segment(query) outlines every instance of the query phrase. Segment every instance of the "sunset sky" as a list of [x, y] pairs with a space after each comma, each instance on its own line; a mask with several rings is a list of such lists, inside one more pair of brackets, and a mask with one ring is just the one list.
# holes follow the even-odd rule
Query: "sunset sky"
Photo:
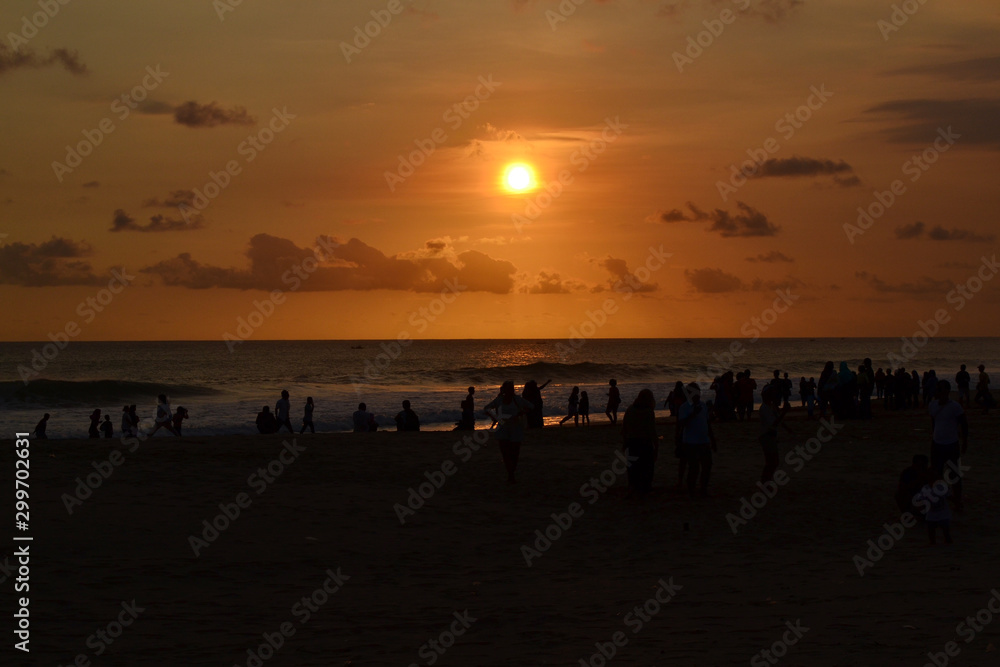
[[[170, 2], [11, 0], [0, 6], [0, 297], [4, 306], [0, 340], [42, 340], [76, 322], [79, 340], [219, 340], [261, 306], [271, 315], [252, 331], [253, 339], [458, 338], [563, 338], [611, 300], [615, 304], [598, 337], [738, 337], [784, 293], [794, 300], [764, 336], [903, 336], [945, 308], [947, 336], [997, 336], [1000, 279], [994, 278], [1000, 202], [1000, 5], [990, 0], [889, 2], [866, 0], [563, 0], [267, 1], [181, 0]], [[533, 172], [533, 184], [519, 193], [504, 182], [505, 169], [516, 162]], [[102, 291], [121, 267], [134, 280], [117, 295]], [[891, 197], [895, 200], [863, 230], [858, 207], [877, 213]], [[751, 178], [731, 178], [745, 162]], [[91, 313], [87, 298], [107, 301]]]

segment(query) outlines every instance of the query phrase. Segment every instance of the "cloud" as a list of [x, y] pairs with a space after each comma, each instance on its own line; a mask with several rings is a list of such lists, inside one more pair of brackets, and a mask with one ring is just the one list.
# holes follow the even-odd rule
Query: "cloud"
[[685, 270], [685, 277], [696, 292], [708, 294], [717, 294], [739, 291], [745, 288], [743, 281], [738, 277], [715, 268], [701, 268], [703, 269]]
[[954, 286], [949, 280], [938, 280], [925, 276], [920, 277], [916, 282], [909, 282], [897, 284], [886, 283], [875, 275], [862, 271], [855, 273], [855, 277], [865, 282], [876, 292], [894, 294], [907, 294], [922, 297], [938, 296], [947, 292]]
[[902, 225], [894, 230], [897, 239], [906, 240], [921, 238], [926, 230], [928, 239], [934, 241], [960, 241], [982, 243], [996, 241], [996, 235], [982, 235], [973, 231], [957, 228], [947, 229], [940, 225], [936, 225], [928, 231], [926, 224], [920, 221], [910, 224]]
[[619, 291], [626, 289], [632, 293], [650, 293], [658, 290], [658, 284], [641, 281], [628, 267], [626, 260], [609, 256], [601, 260], [590, 260], [608, 271], [611, 277], [605, 285], [598, 285], [590, 289], [594, 292], [599, 292], [608, 289]]
[[108, 231], [115, 232], [153, 232], [193, 231], [204, 228], [203, 219], [199, 216], [192, 216], [191, 224], [182, 219], [175, 219], [160, 215], [151, 216], [149, 224], [143, 225], [139, 224], [122, 209], [117, 209], [113, 216], [112, 226]]
[[142, 203], [142, 208], [175, 208], [181, 205], [193, 206], [195, 195], [194, 191], [190, 190], [174, 190], [166, 197], [162, 199], [156, 198], [147, 198]]
[[783, 262], [792, 263], [796, 261], [792, 258], [777, 250], [773, 250], [765, 254], [759, 254], [755, 257], [747, 257], [745, 261], [752, 262], [772, 263]]
[[660, 211], [646, 219], [669, 224], [669, 223], [711, 221], [712, 225], [708, 227], [707, 231], [719, 233], [723, 237], [742, 237], [773, 236], [779, 233], [780, 227], [770, 222], [766, 215], [743, 202], [737, 202], [738, 211], [735, 215], [721, 209], [715, 209], [709, 213], [705, 212], [690, 201], [686, 205], [691, 213], [686, 213], [677, 208], [667, 211]]
[[60, 66], [72, 74], [78, 76], [82, 76], [88, 74], [87, 66], [80, 60], [77, 52], [61, 48], [54, 49], [45, 56], [41, 56], [29, 48], [14, 50], [5, 44], [0, 44], [0, 75], [18, 69], [37, 69], [52, 66]]
[[891, 143], [928, 144], [940, 138], [939, 132], [951, 130], [957, 135], [956, 143], [964, 145], [982, 145], [1000, 149], [1000, 123], [995, 122], [1000, 113], [1000, 99], [980, 98], [952, 100], [908, 99], [890, 101], [866, 109], [865, 113], [898, 117], [904, 123], [883, 130]]
[[94, 285], [107, 281], [94, 274], [90, 264], [79, 259], [91, 254], [91, 248], [87, 244], [60, 237], [53, 236], [50, 240], [39, 244], [28, 244], [17, 242], [0, 246], [0, 284], [16, 285], [30, 287], [69, 285]]
[[563, 279], [559, 273], [553, 272], [540, 271], [535, 279], [528, 283], [522, 285], [519, 289], [520, 293], [533, 294], [563, 294], [586, 289], [586, 286], [581, 282], [570, 279]]
[[771, 158], [761, 164], [755, 178], [782, 177], [810, 177], [828, 175], [833, 177], [835, 182], [843, 187], [849, 187], [861, 184], [860, 180], [854, 173], [853, 167], [843, 160], [835, 161], [828, 159], [819, 159], [804, 157], [795, 156], [788, 158]]
[[928, 232], [928, 239], [936, 241], [955, 241], [978, 242], [991, 242], [996, 240], [996, 236], [991, 234], [987, 235], [981, 235], [973, 231], [956, 228], [946, 229], [938, 224]]
[[221, 125], [252, 125], [256, 124], [256, 119], [248, 114], [246, 108], [237, 106], [230, 109], [221, 108], [215, 101], [205, 104], [200, 104], [194, 101], [189, 101], [177, 106], [174, 110], [175, 122], [192, 128], [215, 127]]
[[[507, 294], [513, 290], [516, 269], [512, 263], [472, 250], [457, 253], [453, 258], [441, 256], [421, 256], [410, 258], [389, 256], [355, 238], [340, 244], [329, 237], [320, 237], [315, 248], [300, 248], [290, 240], [260, 233], [250, 239], [246, 255], [249, 261], [249, 268], [224, 268], [202, 264], [186, 253], [143, 269], [143, 273], [160, 276], [165, 285], [186, 287], [194, 289], [223, 288], [270, 290], [290, 288], [297, 280], [301, 291], [394, 290], [426, 293], [439, 292], [457, 283], [463, 291]], [[423, 249], [445, 254], [433, 241], [432, 247]], [[314, 261], [318, 264], [312, 273], [302, 273]], [[307, 278], [297, 276], [296, 268]]]
[[1000, 80], [1000, 56], [991, 56], [946, 63], [939, 63], [916, 65], [889, 71], [888, 75], [925, 75], [950, 80], [977, 81], [989, 81]]
[[926, 225], [923, 222], [917, 221], [911, 224], [905, 224], [896, 228], [894, 232], [897, 239], [904, 240], [915, 239], [921, 236], [925, 230]]

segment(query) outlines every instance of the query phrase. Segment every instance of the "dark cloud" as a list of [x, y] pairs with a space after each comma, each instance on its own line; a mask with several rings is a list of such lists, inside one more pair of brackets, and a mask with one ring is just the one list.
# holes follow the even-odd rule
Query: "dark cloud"
[[213, 127], [221, 125], [252, 125], [256, 124], [256, 119], [248, 114], [245, 108], [236, 106], [230, 109], [226, 109], [220, 106], [214, 101], [207, 104], [201, 104], [195, 101], [188, 101], [174, 109], [175, 122], [192, 128]]
[[685, 277], [693, 289], [697, 292], [709, 294], [715, 294], [739, 291], [745, 288], [743, 281], [737, 276], [727, 273], [720, 269], [708, 268], [685, 270]]
[[925, 223], [918, 221], [911, 224], [902, 225], [894, 230], [897, 239], [906, 240], [921, 238], [926, 230], [928, 239], [934, 241], [944, 241], [987, 242], [996, 241], [996, 235], [983, 235], [970, 230], [955, 228], [947, 229], [939, 224], [928, 230]]
[[170, 218], [163, 215], [155, 215], [150, 217], [150, 222], [145, 225], [139, 224], [122, 209], [117, 209], [113, 216], [112, 226], [108, 231], [115, 232], [154, 232], [194, 231], [204, 227], [203, 219], [199, 216], [194, 216], [190, 225], [186, 220]]
[[59, 237], [53, 236], [50, 240], [40, 244], [10, 243], [0, 247], [0, 284], [17, 285], [31, 287], [70, 285], [94, 285], [107, 281], [94, 274], [90, 264], [79, 259], [91, 255], [91, 249], [87, 244]]
[[853, 167], [843, 160], [835, 161], [828, 159], [819, 159], [804, 157], [795, 156], [788, 158], [772, 158], [764, 161], [754, 178], [783, 177], [783, 178], [796, 177], [833, 176], [835, 182], [843, 187], [850, 187], [860, 184], [860, 179], [854, 174]]
[[910, 99], [889, 101], [867, 109], [865, 113], [897, 117], [904, 123], [884, 130], [890, 142], [913, 144], [928, 144], [939, 138], [939, 133], [950, 128], [959, 136], [956, 141], [959, 145], [984, 145], [1000, 149], [1000, 123], [995, 122], [1000, 115], [1000, 99], [973, 98], [952, 100]]
[[721, 209], [715, 209], [709, 213], [702, 210], [691, 202], [687, 202], [689, 213], [676, 209], [664, 212], [659, 212], [649, 219], [666, 223], [711, 221], [712, 225], [708, 227], [708, 231], [718, 233], [724, 237], [740, 237], [773, 236], [780, 232], [780, 227], [769, 221], [766, 215], [743, 202], [737, 202], [738, 211], [735, 215]]
[[607, 289], [618, 291], [627, 290], [633, 293], [649, 293], [657, 291], [659, 284], [650, 282], [643, 282], [628, 268], [626, 260], [609, 256], [602, 260], [591, 260], [612, 274], [606, 285], [599, 285], [591, 289], [592, 292], [598, 292]]
[[315, 248], [300, 248], [290, 240], [259, 233], [251, 239], [246, 253], [250, 267], [242, 269], [215, 267], [202, 264], [186, 253], [143, 269], [143, 273], [158, 275], [166, 285], [202, 289], [214, 287], [263, 290], [290, 289], [295, 268], [306, 269], [315, 260], [320, 260], [317, 269], [300, 281], [300, 291], [391, 290], [419, 292], [439, 292], [457, 283], [462, 291], [506, 294], [512, 291], [516, 269], [510, 262], [494, 259], [483, 253], [472, 250], [455, 254], [454, 258], [421, 256], [409, 258], [389, 256], [355, 238], [339, 245], [328, 237], [320, 237]]
[[907, 294], [920, 297], [936, 297], [944, 294], [954, 287], [953, 283], [947, 280], [938, 280], [925, 276], [920, 277], [916, 282], [909, 282], [897, 284], [890, 284], [880, 279], [875, 275], [862, 271], [855, 273], [855, 277], [866, 283], [876, 292], [894, 294]]
[[956, 228], [946, 229], [938, 224], [928, 232], [928, 238], [935, 241], [955, 241], [978, 242], [991, 242], [996, 240], [996, 236], [992, 234], [986, 235], [982, 235], [972, 231]]
[[777, 250], [773, 250], [765, 254], [759, 254], [755, 257], [749, 257], [745, 259], [750, 262], [775, 263], [781, 262], [792, 263], [796, 261], [792, 258]]
[[153, 197], [145, 200], [141, 203], [143, 208], [175, 208], [182, 205], [193, 206], [195, 195], [194, 191], [190, 190], [176, 190], [171, 192], [168, 196], [162, 199]]
[[937, 63], [917, 65], [890, 71], [889, 75], [925, 75], [950, 80], [977, 81], [989, 81], [1000, 80], [1000, 56], [992, 56], [947, 63]]
[[0, 44], [0, 75], [18, 69], [37, 69], [52, 66], [61, 66], [73, 75], [82, 76], [88, 73], [87, 67], [79, 58], [77, 52], [62, 48], [54, 49], [44, 56], [38, 54], [30, 48], [15, 50], [4, 44]]

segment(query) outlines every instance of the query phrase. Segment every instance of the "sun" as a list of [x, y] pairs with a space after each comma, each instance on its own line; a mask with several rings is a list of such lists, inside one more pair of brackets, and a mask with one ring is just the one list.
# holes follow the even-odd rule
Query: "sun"
[[515, 163], [507, 166], [504, 172], [503, 179], [503, 185], [509, 192], [520, 193], [534, 189], [536, 186], [536, 181], [534, 171], [530, 165], [523, 163]]

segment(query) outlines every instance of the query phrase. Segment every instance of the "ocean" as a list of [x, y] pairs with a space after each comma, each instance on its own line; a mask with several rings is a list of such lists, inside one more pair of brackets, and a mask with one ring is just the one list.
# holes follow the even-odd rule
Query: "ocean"
[[472, 340], [410, 341], [405, 347], [394, 341], [246, 341], [230, 352], [224, 342], [71, 342], [61, 351], [52, 343], [0, 343], [0, 425], [5, 433], [30, 431], [45, 412], [50, 412], [49, 438], [86, 438], [90, 414], [96, 407], [111, 415], [117, 437], [123, 404], [136, 404], [144, 425], [153, 422], [158, 394], [166, 393], [173, 408], [184, 406], [190, 414], [184, 435], [255, 434], [254, 420], [263, 405], [273, 406], [283, 388], [291, 393], [293, 427], [299, 428], [306, 396], [312, 396], [316, 405], [314, 419], [317, 431], [348, 431], [358, 402], [366, 402], [381, 426], [394, 429], [393, 418], [404, 399], [410, 400], [426, 430], [450, 430], [459, 418], [467, 386], [476, 386], [477, 411], [496, 395], [500, 383], [510, 378], [519, 386], [531, 379], [553, 382], [543, 391], [546, 424], [556, 422], [564, 413], [572, 385], [589, 393], [592, 420], [603, 421], [609, 378], [617, 378], [625, 409], [641, 388], [651, 387], [660, 406], [675, 381], [700, 381], [705, 389], [716, 374], [750, 368], [761, 387], [775, 368], [790, 373], [797, 395], [798, 377], [818, 377], [825, 361], [847, 361], [854, 370], [867, 355], [876, 368], [893, 366], [890, 360], [906, 359], [907, 369], [936, 370], [940, 378], [952, 379], [963, 362], [972, 371], [981, 363], [994, 370], [1000, 365], [1000, 338], [935, 338], [906, 350], [901, 338], [835, 339], [617, 339], [590, 339], [573, 347], [565, 340]]

